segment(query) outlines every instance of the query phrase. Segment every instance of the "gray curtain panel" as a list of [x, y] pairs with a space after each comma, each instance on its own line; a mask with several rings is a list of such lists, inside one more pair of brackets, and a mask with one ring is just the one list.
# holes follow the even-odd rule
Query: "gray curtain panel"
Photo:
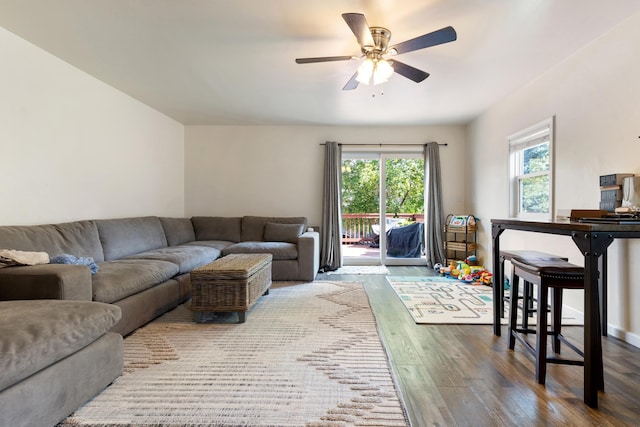
[[336, 142], [326, 142], [325, 147], [324, 179], [323, 196], [322, 223], [320, 231], [321, 235], [320, 272], [331, 271], [335, 270], [342, 266], [341, 237], [342, 239], [341, 210], [341, 146]]
[[425, 182], [425, 231], [426, 253], [427, 267], [432, 268], [437, 263], [442, 263], [446, 262], [446, 257], [443, 242], [443, 232], [444, 220], [442, 200], [441, 171], [438, 142], [426, 143], [424, 148]]

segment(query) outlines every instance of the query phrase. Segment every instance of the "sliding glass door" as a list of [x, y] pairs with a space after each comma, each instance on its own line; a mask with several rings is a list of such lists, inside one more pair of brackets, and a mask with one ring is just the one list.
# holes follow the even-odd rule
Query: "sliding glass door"
[[343, 226], [343, 257], [345, 265], [378, 265], [422, 265], [426, 263], [424, 255], [424, 163], [421, 153], [365, 152], [343, 152], [342, 170]]

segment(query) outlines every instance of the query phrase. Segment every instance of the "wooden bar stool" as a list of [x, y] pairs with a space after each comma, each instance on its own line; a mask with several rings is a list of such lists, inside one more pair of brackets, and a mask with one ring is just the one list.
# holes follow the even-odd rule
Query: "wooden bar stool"
[[[551, 301], [551, 329], [548, 328], [546, 312], [538, 314], [536, 329], [519, 328], [517, 324], [517, 304], [510, 304], [508, 333], [509, 339], [509, 349], [514, 350], [516, 339], [522, 343], [528, 351], [534, 355], [536, 364], [536, 379], [538, 383], [545, 384], [546, 370], [546, 363], [552, 363], [584, 366], [584, 354], [561, 334], [562, 289], [584, 289], [584, 268], [559, 259], [535, 260], [529, 259], [527, 264], [516, 258], [511, 259], [513, 267], [513, 277], [511, 287], [512, 302], [518, 295], [520, 278], [530, 283], [538, 286], [538, 304], [546, 304], [550, 289]], [[583, 358], [581, 360], [571, 359], [564, 359], [556, 356], [552, 357], [547, 357], [547, 338], [550, 334], [552, 338], [552, 348], [554, 353], [559, 354], [561, 341]], [[536, 333], [535, 347], [522, 336], [530, 333]], [[602, 357], [599, 357], [599, 382], [603, 386]], [[597, 350], [601, 353], [601, 348]]]
[[[501, 283], [500, 292], [501, 297], [499, 303], [500, 307], [501, 317], [504, 317], [504, 301], [510, 301], [510, 295], [505, 295], [504, 288], [504, 280], [505, 276], [504, 265], [505, 261], [511, 261], [514, 257], [524, 262], [537, 260], [558, 259], [568, 261], [568, 258], [533, 250], [501, 250], [499, 257], [500, 269], [498, 273], [498, 277], [495, 281], [494, 287], [495, 286]], [[533, 289], [527, 281], [524, 284], [523, 294], [532, 297], [528, 300], [530, 304], [523, 314], [523, 324], [526, 329], [527, 320], [530, 314], [534, 313], [532, 295]]]

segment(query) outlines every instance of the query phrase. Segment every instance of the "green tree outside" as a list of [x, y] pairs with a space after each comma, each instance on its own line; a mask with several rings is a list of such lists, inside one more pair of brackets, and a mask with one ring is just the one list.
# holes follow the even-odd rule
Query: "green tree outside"
[[[386, 214], [412, 213], [424, 213], [424, 163], [422, 159], [386, 159]], [[342, 165], [342, 183], [343, 213], [379, 213], [379, 195], [380, 191], [379, 178], [379, 160], [343, 160]]]
[[[522, 205], [520, 208], [522, 212], [537, 213], [548, 213], [550, 208], [549, 205], [549, 189], [550, 184], [548, 175], [540, 175], [523, 178], [520, 182], [521, 201]], [[525, 175], [548, 171], [550, 167], [550, 162], [549, 143], [544, 143], [524, 150], [523, 155], [523, 172]]]

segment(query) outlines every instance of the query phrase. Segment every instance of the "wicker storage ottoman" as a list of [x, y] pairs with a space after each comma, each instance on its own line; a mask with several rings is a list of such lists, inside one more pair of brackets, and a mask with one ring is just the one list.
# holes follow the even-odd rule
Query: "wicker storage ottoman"
[[240, 324], [246, 320], [246, 312], [253, 306], [260, 296], [267, 293], [271, 283], [271, 270], [272, 254], [231, 254], [192, 270], [190, 274], [192, 291], [192, 309], [194, 313], [194, 321], [201, 322], [204, 312], [237, 312]]

